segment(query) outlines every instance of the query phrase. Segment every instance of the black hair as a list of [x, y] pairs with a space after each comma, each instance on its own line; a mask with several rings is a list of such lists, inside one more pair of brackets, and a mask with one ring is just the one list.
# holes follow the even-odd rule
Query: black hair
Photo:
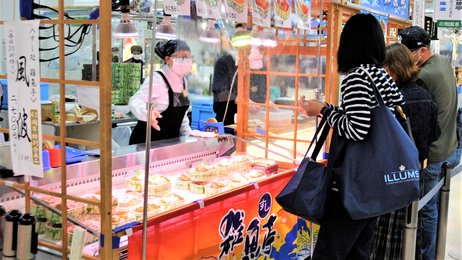
[[373, 15], [360, 13], [351, 17], [346, 23], [340, 37], [340, 42], [337, 55], [338, 72], [345, 74], [353, 68], [359, 67], [362, 64], [369, 64], [381, 67], [383, 64], [385, 57], [385, 44], [383, 31], [377, 19]]
[[190, 49], [186, 42], [181, 40], [169, 40], [166, 42], [158, 42], [156, 45], [155, 49], [155, 53], [163, 60], [165, 60], [165, 57], [169, 57], [173, 54], [178, 51], [189, 51], [190, 53]]

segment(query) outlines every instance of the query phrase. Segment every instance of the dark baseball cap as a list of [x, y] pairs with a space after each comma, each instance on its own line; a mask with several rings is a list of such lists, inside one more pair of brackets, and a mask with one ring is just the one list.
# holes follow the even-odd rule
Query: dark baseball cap
[[431, 39], [427, 32], [422, 28], [418, 26], [411, 26], [406, 28], [399, 31], [398, 37], [398, 41], [406, 46], [411, 50], [414, 50], [427, 45], [431, 43]]

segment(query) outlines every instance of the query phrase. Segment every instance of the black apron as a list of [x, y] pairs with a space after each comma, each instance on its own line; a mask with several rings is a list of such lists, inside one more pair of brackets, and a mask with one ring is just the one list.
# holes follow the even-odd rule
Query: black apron
[[[175, 138], [180, 136], [180, 130], [185, 114], [189, 107], [190, 103], [186, 93], [186, 88], [183, 80], [183, 93], [174, 93], [167, 79], [163, 73], [159, 71], [155, 71], [162, 77], [168, 88], [169, 104], [166, 110], [161, 113], [162, 117], [157, 119], [160, 131], [158, 131], [151, 127], [151, 141], [156, 141], [166, 139]], [[146, 128], [147, 122], [139, 120], [138, 121], [130, 137], [129, 144], [146, 143]]]

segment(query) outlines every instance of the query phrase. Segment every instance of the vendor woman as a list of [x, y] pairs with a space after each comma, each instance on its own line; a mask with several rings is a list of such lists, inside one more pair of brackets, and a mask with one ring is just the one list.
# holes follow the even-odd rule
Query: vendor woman
[[[160, 42], [156, 45], [155, 52], [166, 64], [159, 70], [154, 72], [151, 85], [152, 89], [152, 100], [154, 109], [151, 115], [152, 119], [151, 130], [151, 141], [173, 138], [188, 134], [191, 130], [187, 113], [190, 103], [187, 94], [187, 83], [184, 77], [191, 71], [192, 65], [192, 60], [189, 46], [184, 41], [178, 40], [170, 40], [166, 42]], [[129, 105], [131, 111], [136, 117], [138, 121], [130, 137], [130, 144], [145, 143], [146, 137], [147, 107], [149, 88], [149, 81], [145, 80], [138, 91], [130, 98]]]

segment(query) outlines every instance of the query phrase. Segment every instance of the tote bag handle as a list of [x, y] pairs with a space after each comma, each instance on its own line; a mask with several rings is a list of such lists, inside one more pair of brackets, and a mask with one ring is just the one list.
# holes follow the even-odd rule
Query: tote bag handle
[[[330, 129], [329, 123], [328, 125], [327, 120], [327, 116], [323, 115], [313, 137], [313, 140], [310, 144], [304, 156], [304, 158], [306, 158], [308, 153], [313, 145], [313, 143], [317, 143], [316, 144], [310, 157], [312, 161], [316, 161], [316, 159], [326, 139]], [[320, 132], [321, 134], [318, 140], [318, 136]]]

